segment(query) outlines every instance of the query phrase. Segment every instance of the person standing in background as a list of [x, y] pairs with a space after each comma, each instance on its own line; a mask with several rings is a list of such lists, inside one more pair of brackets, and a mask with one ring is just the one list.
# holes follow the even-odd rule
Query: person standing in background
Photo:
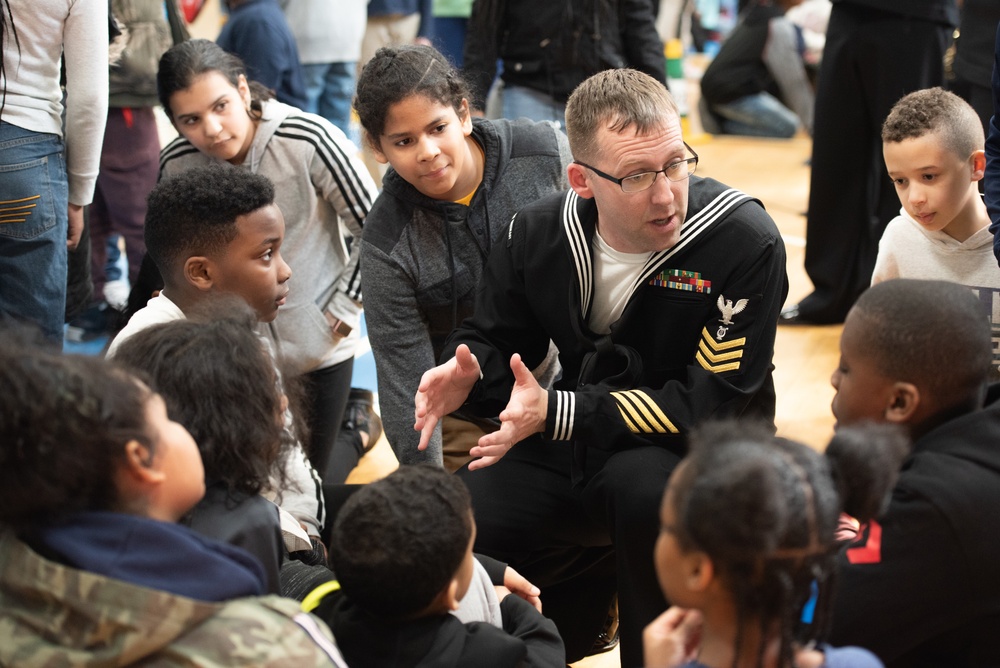
[[898, 214], [898, 202], [893, 183], [886, 175], [882, 157], [881, 126], [893, 105], [907, 93], [944, 84], [943, 58], [953, 29], [959, 19], [955, 0], [836, 0], [833, 4], [816, 92], [812, 164], [806, 235], [805, 268], [815, 290], [800, 302], [784, 308], [778, 321], [783, 324], [829, 324], [842, 322], [857, 297], [868, 287], [876, 259], [878, 242], [888, 222]]
[[348, 137], [352, 137], [351, 126], [351, 104], [354, 93], [358, 63], [361, 56], [361, 46], [366, 27], [368, 0], [344, 0], [335, 3], [328, 0], [278, 0], [297, 44], [305, 85], [306, 104], [304, 111], [322, 116], [341, 129]]
[[455, 67], [460, 70], [464, 61], [464, 49], [469, 19], [471, 12], [473, 0], [433, 0], [433, 39], [434, 45], [451, 63]]
[[307, 107], [304, 79], [295, 39], [276, 0], [223, 0], [232, 13], [215, 41], [222, 49], [239, 57], [246, 65], [249, 80], [256, 81], [274, 92], [278, 101], [303, 110]]
[[497, 70], [497, 59], [503, 60], [503, 117], [510, 119], [525, 117], [535, 121], [550, 120], [565, 128], [565, 105], [570, 93], [586, 78], [603, 70], [629, 67], [646, 73], [666, 86], [663, 44], [656, 31], [653, 3], [648, 0], [568, 0], [540, 3], [530, 0], [474, 0], [468, 27], [462, 74], [473, 90], [472, 109], [480, 112], [484, 110], [486, 98]]
[[[52, 342], [61, 342], [67, 292], [67, 249], [76, 248], [83, 228], [83, 208], [93, 197], [108, 106], [108, 6], [104, 2], [60, 0], [0, 0], [0, 45], [3, 59], [0, 76], [0, 233], [0, 316], [36, 322]], [[60, 81], [64, 61], [66, 85], [66, 125], [63, 129], [63, 92]]]

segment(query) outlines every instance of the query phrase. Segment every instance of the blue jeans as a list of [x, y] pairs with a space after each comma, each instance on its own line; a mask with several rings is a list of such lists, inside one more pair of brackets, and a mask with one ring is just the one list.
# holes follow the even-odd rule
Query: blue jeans
[[62, 140], [57, 135], [34, 132], [0, 121], [0, 317], [30, 321], [40, 326], [45, 334], [55, 342], [61, 341], [65, 310], [67, 282], [68, 185]]
[[351, 134], [351, 106], [354, 93], [357, 63], [353, 62], [336, 62], [332, 63], [302, 64], [303, 76], [305, 81], [307, 105], [305, 111], [322, 116], [338, 127], [350, 138], [354, 139]]
[[523, 117], [536, 121], [552, 121], [557, 123], [559, 128], [565, 131], [565, 104], [555, 101], [550, 95], [530, 88], [519, 86], [505, 85], [503, 92], [503, 117], [509, 119], [515, 119]]
[[766, 92], [762, 92], [755, 95], [747, 96], [726, 104], [711, 105], [711, 109], [719, 118], [724, 133], [728, 134], [761, 137], [786, 138], [793, 137], [799, 126], [798, 116], [773, 96]]

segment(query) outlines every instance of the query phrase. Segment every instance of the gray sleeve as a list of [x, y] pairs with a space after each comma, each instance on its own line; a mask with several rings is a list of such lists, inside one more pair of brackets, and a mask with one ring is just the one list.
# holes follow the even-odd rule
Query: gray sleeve
[[409, 276], [391, 257], [372, 244], [361, 240], [362, 288], [366, 298], [365, 312], [369, 339], [376, 365], [381, 416], [386, 436], [400, 463], [407, 464], [426, 462], [443, 465], [440, 423], [435, 430], [427, 449], [422, 452], [417, 449], [420, 434], [414, 430], [414, 398], [422, 373], [436, 365], [432, 343]]
[[806, 130], [812, 135], [814, 100], [815, 95], [807, 76], [802, 58], [798, 50], [797, 28], [783, 16], [770, 20], [769, 27], [769, 36], [763, 52], [763, 60], [778, 86], [784, 103], [797, 114]]

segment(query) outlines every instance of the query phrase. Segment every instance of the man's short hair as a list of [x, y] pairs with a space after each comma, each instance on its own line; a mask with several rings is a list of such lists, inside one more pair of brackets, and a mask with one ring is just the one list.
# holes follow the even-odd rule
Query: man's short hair
[[163, 179], [148, 195], [144, 234], [147, 251], [167, 281], [190, 256], [221, 253], [237, 234], [236, 220], [239, 216], [246, 215], [274, 203], [275, 188], [269, 179], [244, 169], [222, 166], [207, 166], [194, 168]]
[[345, 595], [359, 607], [381, 619], [398, 620], [412, 617], [424, 610], [455, 576], [465, 556], [472, 533], [472, 512], [469, 492], [462, 481], [439, 467], [427, 465], [414, 465], [399, 468], [384, 479], [364, 486], [350, 497], [337, 515], [331, 535], [330, 560]]
[[615, 132], [620, 132], [634, 125], [640, 135], [658, 127], [668, 120], [679, 118], [678, 107], [663, 84], [646, 74], [632, 69], [613, 69], [600, 72], [588, 78], [575, 89], [568, 100], [565, 114], [567, 135], [574, 158], [586, 161], [594, 159], [597, 152], [596, 137], [600, 128], [607, 127]]
[[911, 382], [943, 407], [960, 403], [977, 394], [988, 380], [992, 362], [991, 328], [984, 308], [969, 288], [951, 282], [907, 279], [895, 279], [875, 285], [862, 294], [853, 309], [872, 362], [883, 376], [893, 381]]
[[882, 139], [884, 143], [898, 143], [907, 139], [918, 138], [930, 133], [938, 133], [946, 149], [953, 152], [963, 160], [969, 159], [973, 152], [984, 148], [985, 138], [981, 120], [976, 112], [966, 101], [954, 94], [939, 87], [912, 92], [900, 99], [891, 110], [882, 127]]

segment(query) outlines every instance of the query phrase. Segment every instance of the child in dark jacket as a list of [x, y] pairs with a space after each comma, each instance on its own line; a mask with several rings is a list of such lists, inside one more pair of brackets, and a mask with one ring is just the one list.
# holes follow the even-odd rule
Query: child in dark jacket
[[402, 467], [382, 480], [362, 487], [349, 498], [336, 517], [330, 547], [330, 560], [340, 584], [322, 598], [312, 612], [331, 625], [347, 663], [354, 668], [378, 667], [391, 665], [436, 668], [464, 666], [524, 667], [531, 666], [565, 667], [565, 651], [554, 624], [521, 597], [504, 592], [500, 604], [503, 628], [480, 622], [463, 623], [452, 614], [469, 589], [475, 567], [472, 549], [476, 531], [468, 492], [462, 482], [436, 466], [418, 465]]

